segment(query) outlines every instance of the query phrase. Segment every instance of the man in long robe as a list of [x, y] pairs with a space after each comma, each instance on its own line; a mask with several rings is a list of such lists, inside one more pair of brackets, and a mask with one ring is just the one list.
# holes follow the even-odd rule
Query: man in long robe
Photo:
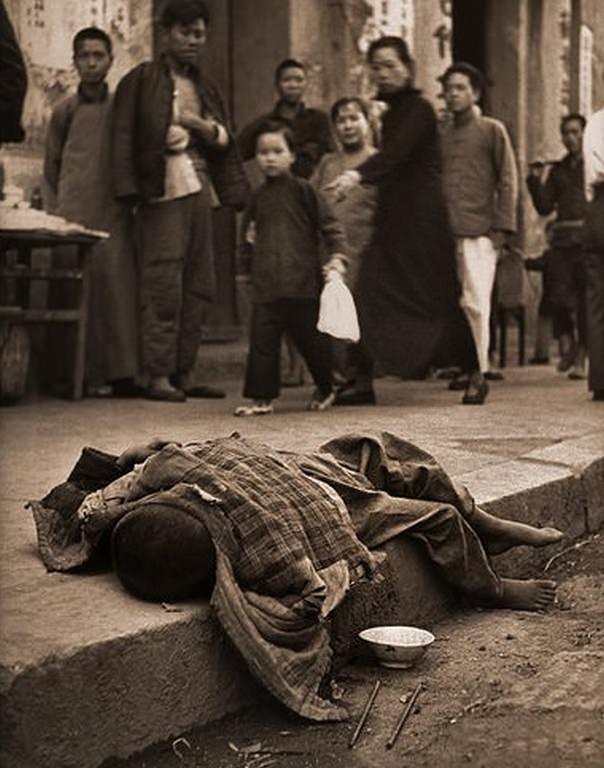
[[[67, 97], [54, 108], [47, 133], [44, 166], [44, 176], [49, 208], [55, 213], [89, 228], [109, 232], [110, 238], [94, 246], [90, 267], [90, 288], [85, 377], [88, 395], [131, 394], [135, 392], [134, 381], [139, 371], [138, 310], [136, 263], [130, 209], [114, 199], [109, 171], [111, 128], [113, 101], [106, 80], [112, 61], [112, 43], [108, 35], [99, 28], [80, 29], [73, 40], [74, 64], [80, 79], [77, 93]], [[67, 267], [70, 256], [63, 255]]]

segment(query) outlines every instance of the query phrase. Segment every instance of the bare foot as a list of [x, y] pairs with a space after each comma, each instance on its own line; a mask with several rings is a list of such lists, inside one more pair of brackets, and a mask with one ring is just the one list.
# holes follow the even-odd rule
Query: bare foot
[[526, 524], [514, 521], [499, 519], [495, 522], [491, 523], [483, 528], [486, 549], [489, 554], [499, 554], [515, 546], [524, 545], [536, 547], [542, 547], [556, 543], [564, 537], [564, 533], [556, 528], [550, 527], [539, 528]]
[[500, 607], [521, 610], [537, 611], [544, 610], [553, 604], [556, 592], [556, 582], [547, 580], [520, 580], [501, 578], [502, 596], [496, 603]]

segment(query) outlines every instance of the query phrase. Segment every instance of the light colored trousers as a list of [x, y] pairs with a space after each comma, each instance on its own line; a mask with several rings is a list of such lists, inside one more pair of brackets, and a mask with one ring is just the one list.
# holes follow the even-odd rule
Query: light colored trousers
[[489, 324], [491, 309], [491, 298], [495, 277], [497, 261], [497, 252], [490, 237], [483, 236], [475, 238], [457, 238], [457, 269], [461, 287], [461, 295], [460, 304], [467, 317], [476, 348], [480, 370], [483, 374], [489, 370], [489, 358], [488, 354], [490, 333]]

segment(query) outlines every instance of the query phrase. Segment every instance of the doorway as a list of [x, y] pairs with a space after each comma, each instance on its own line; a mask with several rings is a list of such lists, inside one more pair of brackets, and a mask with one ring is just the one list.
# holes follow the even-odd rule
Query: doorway
[[[488, 0], [452, 0], [452, 18], [453, 40], [452, 49], [454, 61], [465, 61], [476, 67], [483, 72], [488, 82], [489, 78], [487, 70], [487, 54], [486, 49]], [[479, 106], [485, 111], [488, 107], [488, 92], [481, 97]]]

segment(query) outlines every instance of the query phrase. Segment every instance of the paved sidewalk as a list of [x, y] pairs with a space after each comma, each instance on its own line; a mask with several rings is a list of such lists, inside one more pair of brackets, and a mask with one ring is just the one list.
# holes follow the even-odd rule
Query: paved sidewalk
[[[129, 400], [86, 400], [75, 403], [52, 400], [29, 401], [1, 412], [1, 523], [0, 610], [2, 614], [0, 645], [0, 689], [2, 749], [10, 768], [93, 768], [109, 755], [123, 756], [199, 723], [208, 722], [251, 701], [256, 689], [203, 603], [182, 605], [175, 611], [140, 602], [123, 593], [112, 574], [77, 576], [46, 573], [36, 554], [33, 522], [23, 507], [27, 499], [40, 497], [69, 471], [84, 444], [117, 451], [129, 443], [159, 434], [181, 440], [224, 435], [236, 430], [283, 448], [309, 449], [344, 431], [381, 428], [399, 434], [433, 453], [451, 474], [465, 482], [481, 504], [521, 520], [564, 526], [572, 539], [599, 528], [604, 520], [604, 404], [589, 400], [584, 382], [572, 382], [548, 368], [507, 369], [505, 382], [493, 384], [485, 407], [461, 407], [459, 393], [447, 392], [445, 382], [405, 382], [383, 379], [377, 383], [379, 407], [337, 408], [323, 414], [304, 412], [311, 387], [286, 391], [274, 416], [244, 421], [230, 416], [238, 401], [239, 383], [226, 384], [230, 395], [223, 401], [189, 401], [183, 405]], [[525, 553], [497, 564], [502, 569], [529, 567]], [[437, 586], [427, 589], [436, 611], [446, 600]], [[427, 579], [423, 562], [411, 565], [419, 584]], [[411, 604], [406, 619], [415, 615]]]

